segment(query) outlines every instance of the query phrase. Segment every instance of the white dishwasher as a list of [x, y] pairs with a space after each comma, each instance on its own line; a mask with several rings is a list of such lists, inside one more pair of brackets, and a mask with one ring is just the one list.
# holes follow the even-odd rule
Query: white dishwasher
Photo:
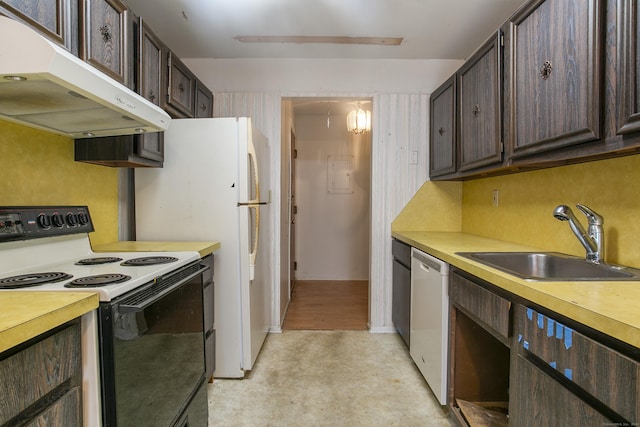
[[448, 279], [449, 265], [446, 263], [419, 250], [412, 248], [411, 271], [411, 312], [410, 335], [410, 354], [435, 395], [442, 405], [447, 405], [447, 375], [449, 322], [448, 297]]

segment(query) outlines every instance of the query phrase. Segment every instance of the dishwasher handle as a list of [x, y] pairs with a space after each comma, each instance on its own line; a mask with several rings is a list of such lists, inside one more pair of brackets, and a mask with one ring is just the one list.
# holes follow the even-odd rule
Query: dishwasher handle
[[412, 257], [424, 265], [437, 271], [441, 272], [443, 267], [442, 263], [431, 259], [425, 254], [414, 249], [412, 251]]

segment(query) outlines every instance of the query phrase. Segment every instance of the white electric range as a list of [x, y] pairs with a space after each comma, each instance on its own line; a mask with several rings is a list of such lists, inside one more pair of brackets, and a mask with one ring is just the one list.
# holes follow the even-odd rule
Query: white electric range
[[[0, 207], [0, 298], [3, 291], [20, 291], [31, 292], [52, 291], [95, 292], [99, 294], [100, 308], [82, 317], [83, 401], [84, 426], [131, 425], [148, 422], [156, 425], [172, 425], [183, 421], [189, 407], [190, 417], [194, 412], [207, 419], [204, 362], [203, 272], [210, 268], [200, 263], [200, 254], [196, 251], [166, 252], [123, 252], [97, 253], [92, 251], [88, 233], [94, 231], [88, 208], [84, 206], [32, 206], [28, 207]], [[149, 381], [129, 383], [130, 372], [148, 372]], [[160, 398], [168, 402], [160, 409], [153, 405]], [[164, 378], [162, 374], [169, 372], [182, 377]], [[183, 387], [166, 388], [166, 384], [182, 384]], [[190, 352], [174, 351], [173, 348], [190, 348]], [[144, 358], [144, 363], [136, 361]]]

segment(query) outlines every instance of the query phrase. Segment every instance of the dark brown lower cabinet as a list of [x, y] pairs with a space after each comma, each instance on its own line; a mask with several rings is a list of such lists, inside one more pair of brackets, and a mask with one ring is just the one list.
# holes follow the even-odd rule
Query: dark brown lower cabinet
[[81, 383], [82, 385], [81, 323], [77, 320], [47, 333], [15, 348], [0, 353], [0, 426], [81, 426], [83, 417]]
[[599, 426], [614, 425], [610, 420], [568, 390], [521, 355], [517, 355], [514, 359], [512, 376], [514, 380], [511, 387], [511, 400], [509, 406], [509, 425], [522, 427], [531, 426], [541, 427], [572, 426]]

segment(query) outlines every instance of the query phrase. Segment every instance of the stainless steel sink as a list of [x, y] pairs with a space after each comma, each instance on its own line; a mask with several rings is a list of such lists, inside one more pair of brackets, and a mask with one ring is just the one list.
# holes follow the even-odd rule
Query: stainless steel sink
[[640, 281], [640, 270], [628, 267], [605, 264], [595, 264], [584, 259], [560, 253], [546, 252], [458, 252], [459, 255], [524, 279], [535, 281]]

